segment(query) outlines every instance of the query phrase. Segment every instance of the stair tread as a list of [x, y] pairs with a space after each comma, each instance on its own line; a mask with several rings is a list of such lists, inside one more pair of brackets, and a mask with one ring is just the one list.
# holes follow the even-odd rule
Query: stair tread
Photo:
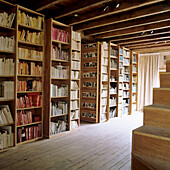
[[170, 106], [165, 105], [153, 104], [152, 105], [144, 106], [144, 109], [147, 108], [162, 109], [167, 109], [165, 110], [170, 109]]
[[161, 87], [157, 88], [153, 88], [153, 90], [170, 90], [170, 88], [166, 88]]
[[133, 152], [132, 156], [134, 157], [142, 163], [147, 167], [151, 169], [151, 170], [154, 169], [162, 169], [167, 170], [165, 169], [169, 170], [170, 164], [169, 162], [166, 162], [152, 157], [136, 154], [134, 154]]
[[139, 134], [147, 136], [149, 136], [157, 138], [166, 140], [170, 141], [170, 130], [168, 129], [155, 127], [149, 126], [144, 126], [140, 127], [134, 130], [134, 134]]
[[160, 75], [170, 74], [170, 72], [161, 72]]

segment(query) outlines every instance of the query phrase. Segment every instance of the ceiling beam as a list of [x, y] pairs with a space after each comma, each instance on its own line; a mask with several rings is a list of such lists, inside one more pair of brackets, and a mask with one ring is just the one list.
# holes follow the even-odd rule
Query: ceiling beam
[[157, 52], [170, 51], [170, 47], [166, 46], [162, 46], [164, 47], [150, 48], [139, 49], [133, 50], [134, 52], [143, 53], [150, 53]]
[[[159, 42], [157, 43], [162, 42], [169, 41], [170, 40], [170, 36], [166, 36], [168, 37], [159, 37], [159, 39], [148, 39], [144, 41], [132, 42], [134, 43], [126, 44], [122, 44], [122, 46], [124, 46], [128, 48], [128, 47], [132, 47], [139, 46], [143, 44], [148, 44], [155, 43]], [[120, 43], [119, 45], [121, 45]]]
[[71, 14], [78, 13], [80, 11], [85, 10], [89, 8], [97, 6], [110, 1], [112, 0], [94, 0], [86, 1], [88, 0], [83, 0], [83, 1], [75, 3], [74, 2], [71, 6], [70, 4], [69, 7], [65, 7], [64, 9], [58, 10], [56, 11], [58, 12], [52, 11], [53, 15], [53, 18], [54, 16], [56, 20], [57, 19], [63, 17], [64, 17]]
[[130, 0], [132, 1], [125, 1], [120, 2], [120, 6], [117, 8], [113, 5], [114, 6], [110, 5], [105, 12], [103, 9], [99, 9], [92, 11], [91, 12], [80, 15], [78, 18], [73, 18], [67, 21], [67, 24], [73, 25], [78, 24], [84, 22], [85, 22], [96, 19], [107, 16], [109, 15], [118, 13], [133, 9], [147, 5], [148, 5], [159, 2], [164, 1], [162, 0], [137, 0], [139, 1], [135, 0]]
[[170, 21], [165, 21], [161, 22], [152, 24], [145, 25], [143, 26], [139, 26], [132, 28], [125, 29], [116, 31], [112, 31], [108, 33], [105, 33], [94, 36], [92, 36], [96, 39], [109, 38], [118, 36], [131, 34], [143, 32], [152, 31], [154, 32], [156, 30], [166, 28], [170, 28]]
[[51, 6], [56, 5], [62, 2], [64, 0], [42, 0], [37, 4], [35, 4], [33, 8], [37, 11], [41, 11]]
[[90, 29], [103, 26], [110, 24], [118, 23], [130, 20], [139, 18], [148, 16], [162, 13], [170, 11], [170, 1], [167, 0], [159, 3], [147, 6], [136, 9], [121, 13], [118, 16], [117, 14], [111, 15], [101, 18], [90, 21], [83, 23], [78, 24], [74, 26], [74, 30], [77, 31]]
[[114, 24], [101, 27], [87, 30], [84, 31], [84, 35], [95, 35], [108, 32], [120, 30], [127, 28], [132, 28], [137, 26], [141, 26], [143, 25], [155, 23], [163, 21], [169, 21], [170, 19], [170, 12], [166, 12], [168, 13], [159, 14], [152, 16], [141, 18], [129, 21], [127, 21], [119, 23]]

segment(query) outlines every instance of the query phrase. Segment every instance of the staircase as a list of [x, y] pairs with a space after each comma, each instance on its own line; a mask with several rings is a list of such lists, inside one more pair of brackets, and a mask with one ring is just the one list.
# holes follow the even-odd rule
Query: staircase
[[166, 64], [166, 71], [165, 73], [161, 73], [160, 78], [160, 88], [154, 88], [153, 91], [153, 105], [148, 106], [144, 107], [144, 125], [141, 127], [134, 130], [132, 136], [132, 170], [150, 170], [154, 169], [163, 170], [169, 170], [170, 168], [170, 60], [168, 60]]

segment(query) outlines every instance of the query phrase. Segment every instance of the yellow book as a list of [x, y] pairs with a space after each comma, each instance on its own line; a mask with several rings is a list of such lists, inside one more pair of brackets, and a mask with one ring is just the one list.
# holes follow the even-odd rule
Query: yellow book
[[21, 11], [19, 9], [18, 14], [18, 23], [21, 23]]
[[21, 38], [21, 31], [18, 30], [18, 40], [22, 39]]

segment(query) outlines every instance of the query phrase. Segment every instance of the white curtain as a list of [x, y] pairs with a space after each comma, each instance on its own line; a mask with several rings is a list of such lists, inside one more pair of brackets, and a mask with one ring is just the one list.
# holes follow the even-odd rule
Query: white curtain
[[159, 53], [155, 53], [151, 54], [140, 54], [138, 58], [138, 109], [139, 111], [143, 111], [143, 107], [147, 105], [149, 105], [153, 103], [153, 88], [155, 87], [159, 87], [159, 61], [160, 57]]

